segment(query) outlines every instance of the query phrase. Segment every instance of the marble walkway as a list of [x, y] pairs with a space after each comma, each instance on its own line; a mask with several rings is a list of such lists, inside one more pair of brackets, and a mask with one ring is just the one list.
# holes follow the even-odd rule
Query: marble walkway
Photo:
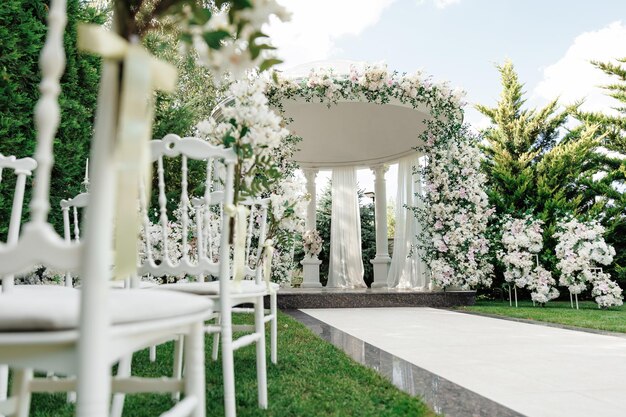
[[610, 336], [491, 318], [430, 308], [371, 308], [367, 309], [305, 309], [291, 313], [322, 336], [342, 348], [355, 359], [376, 369], [405, 391], [422, 396], [435, 410], [449, 417], [482, 416], [491, 417], [526, 416], [533, 417], [626, 417], [626, 337]]

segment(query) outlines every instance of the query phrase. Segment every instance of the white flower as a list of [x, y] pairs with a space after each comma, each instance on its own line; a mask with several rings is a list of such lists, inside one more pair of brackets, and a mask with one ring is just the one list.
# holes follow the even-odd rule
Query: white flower
[[572, 294], [579, 294], [586, 289], [588, 282], [593, 284], [592, 295], [596, 296], [596, 301], [600, 307], [607, 307], [613, 305], [622, 305], [621, 290], [617, 284], [611, 281], [609, 275], [598, 271], [597, 264], [608, 265], [612, 262], [615, 252], [614, 248], [606, 243], [603, 237], [604, 229], [596, 220], [582, 222], [571, 216], [564, 219], [557, 224], [557, 232], [553, 235], [559, 240], [555, 250], [558, 261], [557, 266], [561, 272], [559, 283], [567, 287]]
[[316, 257], [321, 252], [322, 248], [323, 241], [318, 231], [316, 230], [307, 230], [302, 237], [302, 241], [304, 249], [306, 255], [310, 257]]

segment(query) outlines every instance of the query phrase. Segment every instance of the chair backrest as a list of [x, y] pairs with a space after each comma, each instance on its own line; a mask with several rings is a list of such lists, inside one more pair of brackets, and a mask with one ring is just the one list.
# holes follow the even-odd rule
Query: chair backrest
[[[254, 278], [256, 283], [260, 284], [262, 281], [261, 270], [259, 260], [262, 256], [267, 232], [267, 212], [269, 204], [269, 198], [261, 199], [247, 199], [239, 204], [248, 208], [246, 231], [245, 250], [245, 268], [244, 272], [245, 278]], [[216, 216], [215, 212], [205, 208], [205, 198], [192, 198], [192, 205], [197, 212], [201, 211], [205, 217], [197, 216], [196, 221], [197, 232], [203, 239], [202, 247], [208, 258], [214, 258], [219, 251], [220, 230], [216, 225]]]
[[65, 65], [65, 57], [63, 47], [63, 38], [66, 21], [65, 1], [53, 1], [50, 5], [48, 33], [40, 58], [40, 66], [42, 73], [42, 80], [40, 84], [41, 95], [35, 108], [35, 121], [37, 141], [35, 156], [37, 167], [30, 206], [30, 220], [23, 225], [19, 239], [0, 248], [0, 276], [26, 272], [36, 265], [42, 264], [63, 270], [76, 269], [80, 262], [80, 248], [76, 245], [67, 245], [48, 221], [48, 216], [50, 207], [49, 198], [50, 179], [53, 162], [52, 146], [60, 121], [60, 107], [58, 101], [60, 90], [60, 81]]
[[266, 239], [267, 229], [267, 212], [269, 204], [269, 198], [260, 199], [244, 200], [241, 204], [249, 208], [247, 229], [246, 246], [245, 277], [254, 277], [256, 284], [262, 284], [262, 270], [260, 262], [263, 252]]
[[[222, 207], [232, 204], [234, 165], [237, 160], [234, 150], [215, 146], [201, 139], [189, 137], [183, 138], [170, 133], [161, 140], [153, 140], [150, 144], [152, 162], [156, 164], [157, 182], [157, 198], [146, 201], [146, 190], [141, 190], [140, 210], [143, 220], [143, 242], [138, 270], [140, 275], [166, 276], [192, 275], [202, 280], [205, 275], [221, 276], [220, 271], [221, 260], [228, 260], [228, 235], [218, 243], [219, 249], [214, 256], [207, 249], [207, 237], [203, 232], [202, 225], [206, 219], [210, 226], [216, 224], [220, 231], [229, 230], [229, 218]], [[202, 198], [194, 198], [202, 204], [192, 204], [192, 197], [190, 192], [189, 161], [198, 161], [202, 171], [200, 184], [192, 184], [194, 188], [204, 188]], [[166, 165], [169, 174], [180, 171], [180, 183], [173, 186], [176, 190], [174, 198], [168, 198], [166, 191]], [[226, 167], [226, 174], [220, 187], [214, 186], [217, 179], [214, 171], [216, 167]], [[152, 200], [156, 200], [154, 210], [150, 207]], [[172, 158], [180, 158], [179, 166]], [[191, 211], [195, 219], [195, 226], [192, 221]], [[151, 213], [156, 221], [152, 222], [150, 218]]]
[[[79, 194], [72, 198], [61, 200], [60, 205], [63, 216], [63, 220], [64, 240], [69, 243], [72, 241], [79, 244], [80, 240], [81, 231], [80, 227], [82, 215], [81, 211], [87, 207], [89, 199], [89, 193], [84, 192]], [[65, 286], [70, 287], [74, 286], [71, 272], [67, 271], [65, 275]]]
[[[30, 158], [17, 158], [14, 156], [4, 156], [0, 154], [0, 184], [3, 179], [3, 174], [6, 182], [7, 174], [15, 176], [15, 186], [12, 201], [12, 208], [8, 228], [7, 237], [6, 241], [7, 245], [15, 244], [18, 239], [20, 229], [24, 197], [27, 177], [30, 176], [37, 166], [36, 160]], [[10, 290], [13, 286], [14, 282], [14, 278], [13, 273], [2, 277], [2, 291], [5, 292]]]

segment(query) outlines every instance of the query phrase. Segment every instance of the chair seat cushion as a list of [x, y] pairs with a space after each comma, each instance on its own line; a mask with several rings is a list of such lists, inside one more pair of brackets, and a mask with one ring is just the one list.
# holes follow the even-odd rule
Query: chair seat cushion
[[[79, 320], [80, 290], [61, 291], [60, 287], [56, 290], [23, 290], [17, 289], [9, 293], [0, 294], [0, 331], [48, 331], [77, 329]], [[131, 289], [122, 291], [110, 291], [108, 303], [112, 324], [125, 324], [161, 320], [205, 312], [212, 308], [212, 302], [204, 298], [170, 292], [152, 291], [137, 289]]]
[[[192, 294], [209, 296], [214, 295], [219, 295], [220, 291], [219, 285], [219, 281], [213, 281], [209, 282], [202, 282], [182, 283], [166, 284], [158, 286], [158, 289], [178, 291]], [[232, 295], [247, 295], [267, 292], [265, 284], [257, 284], [253, 281], [249, 280], [243, 280], [238, 284], [232, 281], [230, 286]]]

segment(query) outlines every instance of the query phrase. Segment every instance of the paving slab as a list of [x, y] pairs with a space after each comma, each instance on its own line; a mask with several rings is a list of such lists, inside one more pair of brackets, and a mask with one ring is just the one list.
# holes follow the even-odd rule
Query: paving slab
[[466, 314], [431, 308], [356, 308], [352, 309], [302, 309], [304, 313], [364, 342], [519, 413], [531, 417], [626, 417], [626, 338], [617, 337]]

